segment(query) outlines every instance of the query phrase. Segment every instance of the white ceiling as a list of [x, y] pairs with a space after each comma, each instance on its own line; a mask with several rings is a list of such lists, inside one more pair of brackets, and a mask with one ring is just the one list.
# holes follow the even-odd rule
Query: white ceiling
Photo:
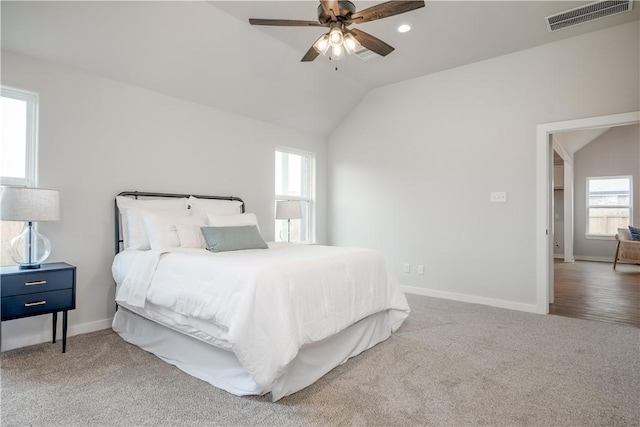
[[[636, 1], [633, 11], [548, 34], [543, 17], [590, 2], [528, 1], [427, 1], [426, 7], [401, 15], [357, 26], [393, 46], [397, 49], [386, 57], [364, 62], [350, 55], [336, 64], [321, 56], [312, 63], [300, 63], [300, 59], [324, 29], [313, 27], [262, 27], [248, 25], [248, 17], [315, 20], [317, 1], [238, 1], [54, 2], [1, 2], [1, 26], [2, 48], [51, 61], [144, 88], [314, 134], [328, 135], [371, 89], [639, 19], [640, 8]], [[396, 33], [395, 28], [403, 22], [411, 23], [413, 30], [406, 34]], [[359, 11], [378, 3], [355, 0]]]
[[592, 128], [573, 131], [558, 132], [553, 134], [553, 137], [556, 141], [567, 153], [572, 155], [599, 137], [610, 129], [610, 127], [606, 127], [602, 128]]

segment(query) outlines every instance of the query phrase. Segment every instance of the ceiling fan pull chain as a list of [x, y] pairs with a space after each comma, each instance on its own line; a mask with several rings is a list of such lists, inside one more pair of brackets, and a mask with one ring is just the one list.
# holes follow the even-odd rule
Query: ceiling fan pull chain
[[[335, 71], [338, 71], [338, 64], [336, 59], [336, 62]], [[329, 57], [329, 61], [332, 61], [333, 59], [330, 55]]]

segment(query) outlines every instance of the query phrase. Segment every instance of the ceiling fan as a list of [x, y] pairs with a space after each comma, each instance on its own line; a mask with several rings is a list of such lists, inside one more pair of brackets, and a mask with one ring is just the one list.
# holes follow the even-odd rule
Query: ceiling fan
[[361, 45], [381, 56], [386, 56], [395, 49], [383, 41], [363, 31], [354, 28], [348, 29], [351, 24], [358, 24], [372, 21], [396, 15], [426, 6], [424, 1], [388, 1], [357, 12], [355, 6], [351, 1], [343, 0], [322, 0], [317, 9], [318, 21], [289, 20], [277, 19], [249, 19], [250, 25], [285, 26], [297, 26], [326, 27], [330, 29], [328, 33], [322, 35], [303, 56], [300, 62], [311, 62], [320, 54], [325, 54], [331, 48], [333, 58], [338, 59], [346, 52], [352, 55]]

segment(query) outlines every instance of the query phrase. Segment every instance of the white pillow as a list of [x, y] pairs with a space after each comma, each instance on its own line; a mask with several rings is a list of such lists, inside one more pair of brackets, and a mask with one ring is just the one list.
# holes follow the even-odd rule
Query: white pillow
[[199, 215], [205, 220], [208, 213], [221, 215], [230, 214], [238, 214], [242, 212], [242, 202], [238, 201], [209, 199], [200, 199], [193, 196], [190, 196], [188, 200], [188, 204], [194, 215]]
[[219, 215], [215, 214], [208, 213], [207, 215], [208, 225], [215, 227], [224, 227], [239, 226], [254, 225], [258, 226], [257, 216], [253, 213]]
[[207, 245], [206, 241], [202, 233], [201, 228], [205, 224], [188, 224], [176, 223], [175, 225], [180, 243], [180, 247], [185, 248], [199, 248], [206, 249]]
[[149, 242], [151, 249], [158, 250], [165, 248], [169, 248], [180, 247], [180, 242], [176, 224], [192, 224], [198, 227], [204, 225], [200, 218], [188, 215], [184, 212], [177, 212], [167, 211], [169, 212], [143, 213], [143, 219]]
[[148, 250], [150, 247], [143, 220], [143, 212], [172, 211], [187, 214], [187, 198], [166, 199], [140, 200], [133, 199], [129, 197], [117, 196], [116, 202], [121, 215], [121, 221], [124, 249]]

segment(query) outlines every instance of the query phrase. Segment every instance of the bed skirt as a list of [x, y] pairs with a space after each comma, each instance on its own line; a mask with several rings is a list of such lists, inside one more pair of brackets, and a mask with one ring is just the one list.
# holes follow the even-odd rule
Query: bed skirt
[[389, 311], [380, 312], [363, 319], [337, 334], [318, 342], [303, 346], [281, 375], [266, 389], [257, 385], [232, 352], [217, 347], [193, 337], [166, 327], [132, 312], [123, 307], [119, 307], [113, 321], [113, 330], [126, 341], [151, 353], [191, 375], [235, 395], [262, 395], [270, 392], [273, 401], [277, 401], [310, 385], [334, 368], [346, 362], [349, 358], [357, 355], [390, 337], [391, 332]]

